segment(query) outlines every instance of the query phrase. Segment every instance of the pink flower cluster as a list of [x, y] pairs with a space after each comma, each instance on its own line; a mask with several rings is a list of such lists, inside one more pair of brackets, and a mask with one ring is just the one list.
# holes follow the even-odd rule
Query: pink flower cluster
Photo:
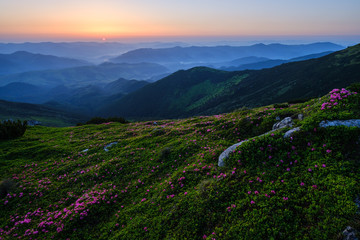
[[321, 110], [329, 109], [339, 104], [340, 101], [347, 98], [348, 96], [357, 94], [357, 92], [351, 92], [349, 91], [344, 88], [340, 89], [333, 89], [330, 93], [330, 99], [328, 102], [324, 102], [321, 106]]

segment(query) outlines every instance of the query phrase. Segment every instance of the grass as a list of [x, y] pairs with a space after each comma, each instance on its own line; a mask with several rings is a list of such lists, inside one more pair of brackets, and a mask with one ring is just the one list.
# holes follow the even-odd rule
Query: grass
[[[293, 104], [285, 108], [269, 106], [253, 109], [240, 109], [233, 113], [176, 120], [163, 120], [155, 122], [115, 123], [62, 128], [30, 127], [22, 138], [0, 142], [0, 180], [12, 180], [16, 185], [8, 196], [0, 199], [0, 239], [215, 239], [336, 239], [346, 226], [359, 227], [359, 218], [354, 200], [359, 194], [359, 140], [360, 132], [358, 128], [335, 127], [323, 129], [318, 127], [319, 122], [325, 119], [351, 119], [359, 116], [359, 94], [338, 100], [338, 105], [321, 110], [322, 103], [329, 101], [330, 95], [299, 104]], [[283, 134], [287, 129], [259, 138], [253, 138], [270, 130], [278, 117], [295, 116], [300, 113], [304, 114], [305, 120], [295, 122], [302, 130], [289, 139], [283, 139]], [[251, 139], [239, 147], [226, 161], [226, 167], [221, 168], [217, 166], [218, 155], [229, 146], [245, 139]], [[104, 146], [113, 142], [119, 142], [104, 152]]]

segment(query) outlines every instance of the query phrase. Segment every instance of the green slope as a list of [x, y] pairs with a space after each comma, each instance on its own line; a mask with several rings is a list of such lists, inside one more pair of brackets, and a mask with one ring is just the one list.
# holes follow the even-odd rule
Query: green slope
[[[334, 127], [330, 128], [318, 128], [320, 121], [327, 119], [356, 119], [360, 112], [360, 94], [353, 94], [336, 101], [337, 105], [322, 110], [322, 104], [330, 102], [330, 95], [304, 103], [282, 108], [270, 106], [249, 110], [240, 110], [229, 114], [192, 118], [174, 121], [140, 122], [121, 125], [116, 123], [65, 128], [31, 127], [22, 138], [0, 143], [0, 174], [5, 182], [0, 185], [2, 190], [10, 190], [10, 195], [0, 195], [0, 238], [5, 239], [106, 239], [310, 239], [337, 239], [347, 225], [359, 229], [359, 217], [355, 200], [359, 193], [359, 128]], [[227, 161], [227, 167], [217, 168], [217, 160], [220, 153], [229, 146], [237, 142], [269, 131], [277, 119], [300, 114], [304, 114], [304, 121], [294, 121], [302, 130], [289, 139], [283, 139], [284, 129], [271, 135], [257, 138], [241, 145]], [[118, 142], [106, 151], [103, 146], [113, 142]]]
[[245, 106], [254, 107], [278, 102], [282, 102], [300, 98], [315, 97], [323, 95], [333, 88], [348, 85], [360, 79], [360, 44], [320, 58], [285, 64], [269, 69], [254, 71], [226, 72], [203, 67], [177, 72], [163, 79], [123, 98], [104, 108], [100, 113], [111, 115], [118, 115], [135, 119], [148, 119], [173, 118], [224, 113]]
[[87, 119], [85, 117], [79, 114], [53, 108], [44, 105], [32, 104], [25, 103], [11, 102], [0, 100], [0, 120], [5, 120], [10, 119], [17, 120], [15, 119], [25, 120], [29, 120], [40, 121], [41, 125], [48, 126], [55, 126], [59, 127], [70, 126], [77, 125], [75, 124], [81, 122]]

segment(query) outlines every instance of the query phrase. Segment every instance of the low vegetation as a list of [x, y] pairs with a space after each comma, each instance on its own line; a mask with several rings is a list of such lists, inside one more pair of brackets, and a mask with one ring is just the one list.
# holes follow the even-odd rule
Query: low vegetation
[[[0, 176], [14, 182], [15, 187], [0, 199], [0, 239], [219, 239], [337, 239], [348, 225], [359, 229], [360, 218], [355, 200], [360, 193], [359, 176], [359, 127], [338, 127], [320, 128], [319, 123], [324, 120], [360, 118], [360, 94], [340, 88], [321, 98], [312, 99], [304, 103], [261, 107], [256, 109], [243, 108], [228, 114], [197, 117], [179, 120], [167, 120], [123, 124], [115, 123], [62, 128], [30, 127], [23, 137], [11, 140], [0, 142]], [[290, 138], [282, 138], [286, 128], [262, 137], [255, 137], [270, 130], [277, 119], [302, 113], [305, 120], [294, 119], [294, 125], [302, 129]], [[218, 156], [229, 146], [245, 139], [250, 140], [240, 146], [226, 161], [226, 167], [217, 167]], [[104, 146], [116, 142], [108, 150], [104, 152]]]

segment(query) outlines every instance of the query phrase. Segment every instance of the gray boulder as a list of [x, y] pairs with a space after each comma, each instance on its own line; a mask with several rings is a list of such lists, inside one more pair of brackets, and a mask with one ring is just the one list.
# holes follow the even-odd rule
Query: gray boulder
[[320, 127], [324, 127], [324, 128], [328, 127], [337, 126], [356, 127], [360, 127], [360, 119], [351, 119], [349, 120], [338, 120], [326, 121], [322, 121], [319, 125]]
[[239, 146], [243, 143], [249, 140], [245, 140], [228, 147], [224, 152], [223, 151], [219, 157], [218, 162], [218, 166], [221, 167], [225, 166], [225, 163], [224, 161], [227, 157], [228, 159], [229, 154], [230, 154]]
[[283, 137], [286, 138], [288, 138], [292, 136], [293, 134], [294, 133], [298, 131], [300, 131], [300, 127], [295, 127], [297, 128], [294, 128], [286, 132]]
[[281, 121], [277, 123], [274, 124], [272, 129], [274, 130], [279, 129], [286, 127], [293, 127], [294, 124], [291, 117], [287, 117], [285, 118]]
[[349, 226], [343, 231], [344, 238], [342, 239], [345, 240], [358, 240], [358, 238], [356, 236], [356, 230], [353, 228]]

